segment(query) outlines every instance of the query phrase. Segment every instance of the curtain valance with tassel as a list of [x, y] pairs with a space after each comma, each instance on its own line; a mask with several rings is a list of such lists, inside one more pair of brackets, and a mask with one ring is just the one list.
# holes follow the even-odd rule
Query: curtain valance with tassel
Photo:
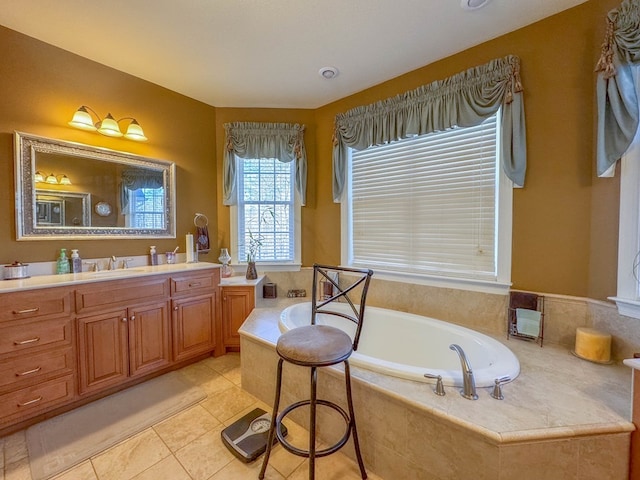
[[225, 124], [225, 148], [223, 162], [223, 204], [228, 205], [237, 204], [236, 166], [236, 158], [274, 158], [284, 163], [296, 161], [295, 187], [303, 206], [306, 202], [307, 161], [304, 140], [304, 134], [305, 126], [297, 124], [274, 123], [235, 122]]
[[633, 67], [640, 65], [640, 0], [625, 0], [618, 9], [611, 10], [607, 17], [607, 29], [600, 58], [596, 67], [597, 81], [596, 85], [598, 114], [596, 163], [598, 177], [610, 177], [614, 175], [616, 163], [631, 145], [639, 124], [639, 104], [633, 76]]

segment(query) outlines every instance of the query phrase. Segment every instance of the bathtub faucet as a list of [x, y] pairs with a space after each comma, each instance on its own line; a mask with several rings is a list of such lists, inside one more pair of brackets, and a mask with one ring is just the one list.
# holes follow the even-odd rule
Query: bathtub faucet
[[448, 347], [457, 353], [460, 359], [462, 369], [463, 381], [463, 388], [460, 392], [463, 397], [472, 400], [477, 400], [478, 398], [476, 391], [475, 382], [472, 369], [462, 348], [456, 344], [452, 344]]

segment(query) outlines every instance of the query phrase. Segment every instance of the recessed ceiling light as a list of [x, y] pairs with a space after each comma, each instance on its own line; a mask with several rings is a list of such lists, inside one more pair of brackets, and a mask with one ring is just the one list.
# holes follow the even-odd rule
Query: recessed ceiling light
[[327, 79], [331, 79], [337, 76], [338, 74], [338, 69], [334, 67], [324, 67], [319, 70], [319, 74], [324, 78]]
[[490, 1], [491, 0], [461, 0], [461, 7], [466, 10], [474, 10], [479, 9], [487, 5]]

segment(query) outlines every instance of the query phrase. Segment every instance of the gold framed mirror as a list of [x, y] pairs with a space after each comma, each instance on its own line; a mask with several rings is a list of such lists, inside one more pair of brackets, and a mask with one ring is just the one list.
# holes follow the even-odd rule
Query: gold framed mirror
[[93, 239], [128, 238], [175, 238], [175, 163], [113, 150], [15, 132], [16, 240], [86, 239], [89, 235]]

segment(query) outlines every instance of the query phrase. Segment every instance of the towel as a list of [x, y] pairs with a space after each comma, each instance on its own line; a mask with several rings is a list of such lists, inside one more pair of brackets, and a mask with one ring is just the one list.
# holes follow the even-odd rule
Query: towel
[[210, 250], [210, 243], [208, 229], [206, 225], [202, 226], [196, 226], [196, 247], [199, 253], [208, 253]]
[[534, 337], [538, 337], [540, 333], [541, 312], [534, 310], [520, 308], [516, 308], [516, 313], [517, 333], [523, 335]]

